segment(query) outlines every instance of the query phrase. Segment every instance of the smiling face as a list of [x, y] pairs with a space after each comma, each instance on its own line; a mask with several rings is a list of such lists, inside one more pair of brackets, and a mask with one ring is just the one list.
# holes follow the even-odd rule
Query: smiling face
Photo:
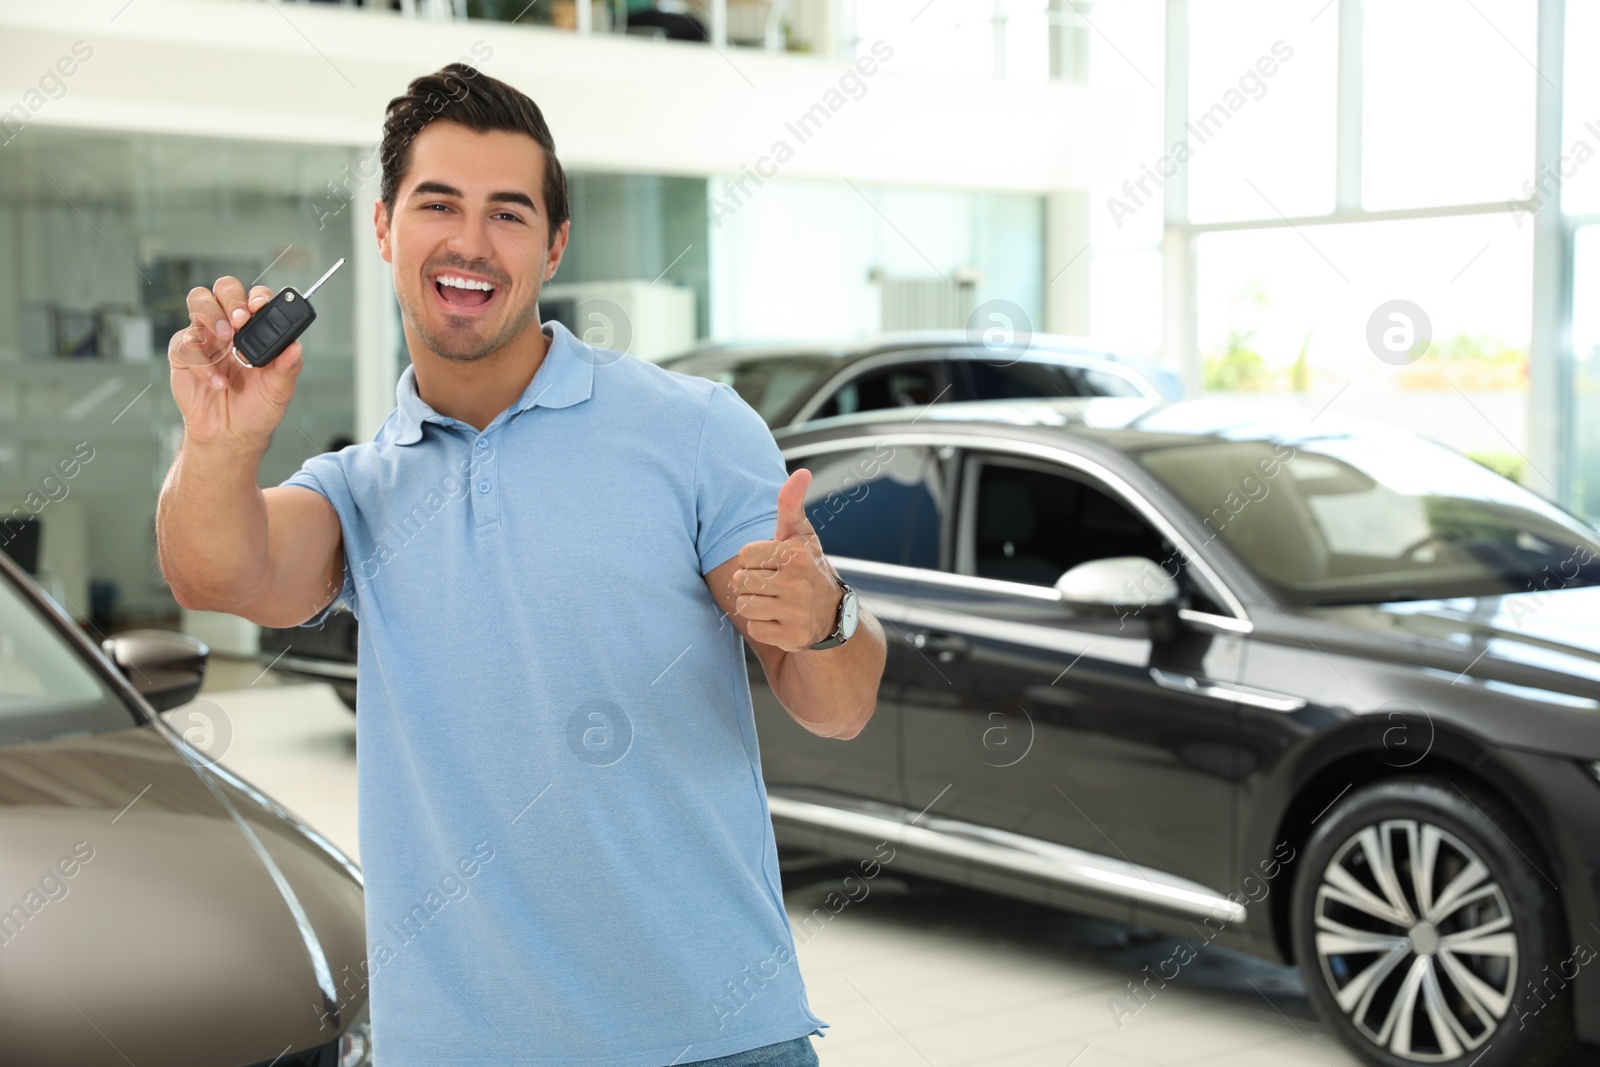
[[374, 215], [382, 258], [393, 264], [395, 289], [415, 358], [417, 341], [445, 360], [462, 363], [483, 360], [539, 326], [537, 300], [542, 284], [555, 271], [567, 242], [569, 223], [563, 223], [551, 242], [542, 189], [545, 160], [542, 148], [526, 134], [503, 131], [477, 132], [450, 121], [430, 123], [412, 142], [410, 166], [400, 183], [391, 219], [379, 202]]

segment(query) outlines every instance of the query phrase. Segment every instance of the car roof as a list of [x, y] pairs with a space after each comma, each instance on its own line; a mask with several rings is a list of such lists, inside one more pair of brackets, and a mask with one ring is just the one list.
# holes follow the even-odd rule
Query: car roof
[[1127, 453], [1206, 442], [1253, 442], [1280, 443], [1357, 435], [1390, 434], [1411, 438], [1415, 436], [1387, 425], [1291, 404], [1214, 398], [1169, 401], [1140, 398], [1102, 397], [963, 401], [875, 410], [825, 418], [773, 431], [780, 447], [844, 436], [863, 430], [899, 433], [935, 427], [954, 436], [1001, 432], [1007, 436], [1043, 441], [1059, 440], [1064, 436]]
[[[835, 358], [843, 365], [875, 355], [926, 348], [965, 348], [982, 347], [982, 337], [966, 330], [945, 329], [889, 332], [858, 340], [836, 341], [764, 341], [708, 343], [662, 358], [661, 363], [704, 363], [721, 365], [753, 359], [775, 359], [805, 356]], [[1080, 337], [1042, 333], [1023, 334], [1024, 354], [1035, 350], [1051, 354], [1070, 354], [1133, 364], [1105, 346]]]

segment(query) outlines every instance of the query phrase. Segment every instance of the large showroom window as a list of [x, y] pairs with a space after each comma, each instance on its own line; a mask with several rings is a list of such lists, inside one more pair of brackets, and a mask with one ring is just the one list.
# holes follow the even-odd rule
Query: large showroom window
[[1198, 0], [1190, 5], [1187, 126], [1189, 218], [1196, 223], [1323, 214], [1334, 206], [1338, 21], [1328, 13], [1314, 19], [1315, 5], [1294, 0]]
[[[1534, 111], [1538, 74], [1531, 62], [1535, 53], [1536, 5], [1525, 0], [1475, 1], [1478, 11], [1452, 0], [1409, 0], [1405, 3], [1366, 3], [1363, 7], [1362, 203], [1368, 211], [1493, 202], [1523, 196], [1522, 185], [1530, 176], [1534, 147]], [[1418, 65], [1418, 41], [1428, 41], [1429, 63]]]
[[[1263, 393], [1339, 406], [1359, 392], [1361, 414], [1423, 433], [1520, 479], [1532, 489], [1554, 496], [1558, 485], [1524, 463], [1528, 437], [1527, 353], [1532, 242], [1529, 227], [1518, 232], [1501, 217], [1483, 214], [1318, 226], [1310, 243], [1288, 226], [1202, 233], [1196, 241], [1197, 337], [1207, 392], [1250, 395]], [[1363, 333], [1374, 308], [1402, 298], [1422, 308], [1431, 320], [1432, 344], [1425, 354], [1398, 353], [1393, 364], [1376, 358]]]
[[1600, 71], [1587, 52], [1600, 35], [1600, 4], [1571, 2], [1567, 5], [1564, 111], [1559, 170], [1564, 232], [1572, 282], [1565, 296], [1563, 312], [1570, 317], [1570, 388], [1562, 391], [1568, 399], [1564, 418], [1566, 454], [1571, 457], [1570, 502], [1590, 518], [1600, 518]]
[[[1581, 309], [1600, 272], [1589, 228], [1600, 222], [1600, 162], [1587, 163], [1600, 145], [1600, 82], [1579, 46], [1600, 32], [1596, 7], [1559, 1], [1483, 0], [1466, 7], [1440, 0], [1394, 5], [1348, 0], [1286, 0], [1257, 4], [1243, 34], [1233, 0], [1176, 0], [1164, 7], [1164, 135], [1145, 205], [1123, 191], [1122, 230], [1159, 209], [1163, 217], [1163, 355], [1183, 367], [1190, 390], [1362, 413], [1439, 439], [1544, 495], [1600, 516], [1600, 423], [1593, 408], [1595, 328]], [[1531, 421], [1529, 410], [1560, 410], [1560, 421]], [[1098, 333], [1108, 306], [1097, 300], [1092, 319]], [[1418, 41], [1427, 41], [1428, 62], [1419, 62]], [[1539, 293], [1561, 293], [1559, 309]]]

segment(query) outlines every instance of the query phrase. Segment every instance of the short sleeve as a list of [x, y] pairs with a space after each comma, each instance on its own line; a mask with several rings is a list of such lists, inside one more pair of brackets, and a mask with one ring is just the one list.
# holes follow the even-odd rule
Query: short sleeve
[[[309, 457], [299, 470], [281, 483], [282, 487], [297, 487], [311, 489], [326, 498], [334, 508], [340, 522], [342, 531], [349, 531], [352, 526], [349, 516], [354, 514], [354, 502], [343, 467], [338, 457], [352, 450], [348, 447], [339, 453], [325, 453]], [[341, 601], [359, 618], [359, 605], [349, 555], [349, 536], [342, 536], [345, 549], [343, 585], [338, 596], [328, 605], [300, 626], [306, 627], [320, 627]]]
[[776, 529], [778, 492], [788, 477], [783, 457], [765, 422], [727, 383], [714, 384], [701, 430], [695, 469], [696, 546], [702, 575], [730, 559], [749, 542], [772, 539]]

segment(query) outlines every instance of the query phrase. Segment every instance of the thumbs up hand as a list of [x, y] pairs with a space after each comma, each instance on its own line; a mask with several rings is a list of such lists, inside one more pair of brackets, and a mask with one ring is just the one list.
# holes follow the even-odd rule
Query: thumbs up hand
[[808, 469], [800, 468], [791, 474], [779, 491], [777, 505], [778, 510], [774, 541], [785, 541], [809, 537], [820, 549], [820, 542], [804, 511], [803, 501], [812, 476]]
[[804, 467], [791, 474], [778, 493], [776, 526], [772, 540], [749, 542], [737, 555], [739, 566], [732, 574], [737, 614], [748, 621], [749, 637], [791, 652], [805, 649], [832, 634], [843, 591], [832, 567], [824, 555], [819, 538], [805, 514], [803, 503], [812, 474]]

